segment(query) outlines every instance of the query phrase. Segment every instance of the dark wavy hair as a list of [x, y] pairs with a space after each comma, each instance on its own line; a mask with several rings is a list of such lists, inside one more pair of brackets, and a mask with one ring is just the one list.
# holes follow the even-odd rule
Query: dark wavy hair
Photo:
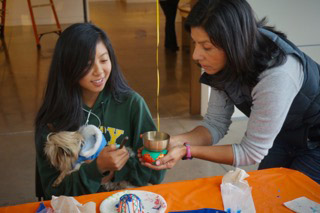
[[110, 41], [106, 34], [103, 30], [92, 24], [88, 23], [80, 23], [72, 25], [63, 31], [56, 44], [49, 72], [46, 90], [42, 104], [36, 117], [35, 123], [36, 129], [45, 127], [49, 124], [54, 126], [55, 131], [73, 131], [79, 128], [83, 121], [84, 113], [82, 109], [83, 103], [81, 95], [82, 91], [78, 81], [87, 74], [95, 61], [96, 44], [101, 41], [107, 48], [111, 62], [112, 68], [109, 78], [104, 89], [112, 93], [113, 98], [117, 101], [120, 101], [121, 94], [128, 94], [131, 90], [123, 76], [117, 62], [115, 54]]
[[266, 17], [258, 22], [252, 9], [246, 0], [198, 0], [186, 20], [185, 27], [188, 32], [191, 32], [191, 28], [198, 27], [202, 27], [207, 33], [211, 41], [216, 47], [221, 48], [225, 51], [227, 59], [226, 65], [222, 71], [214, 75], [213, 82], [214, 88], [223, 90], [225, 83], [238, 79], [242, 84], [246, 84], [251, 88], [255, 86], [258, 81], [258, 76], [266, 69], [281, 65], [285, 61], [286, 57], [283, 51], [273, 42], [268, 38], [259, 32], [258, 28], [264, 28], [275, 33], [281, 37], [286, 39], [286, 35], [270, 26], [266, 26]]

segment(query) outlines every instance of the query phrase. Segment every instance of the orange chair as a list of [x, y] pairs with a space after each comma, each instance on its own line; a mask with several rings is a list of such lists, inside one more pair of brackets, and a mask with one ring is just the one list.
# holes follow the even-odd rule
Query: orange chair
[[[45, 4], [33, 5], [31, 4], [31, 0], [27, 0], [31, 18], [33, 29], [37, 46], [39, 48], [41, 47], [40, 42], [41, 37], [46, 34], [51, 33], [55, 33], [59, 35], [61, 34], [61, 27], [58, 18], [53, 1], [54, 0], [49, 0], [49, 3]], [[33, 12], [33, 8], [46, 7], [50, 5], [53, 13], [57, 28], [57, 30], [46, 32], [38, 34], [37, 27], [35, 20], [34, 14]]]

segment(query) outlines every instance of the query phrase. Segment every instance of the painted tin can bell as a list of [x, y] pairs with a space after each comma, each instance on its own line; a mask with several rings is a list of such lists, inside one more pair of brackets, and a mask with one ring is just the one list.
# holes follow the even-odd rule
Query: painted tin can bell
[[142, 151], [142, 157], [144, 161], [153, 164], [155, 164], [156, 160], [160, 159], [165, 156], [166, 153], [167, 155], [167, 148], [169, 143], [170, 137], [170, 135], [166, 133], [162, 132], [155, 131], [151, 131], [143, 134], [142, 136], [144, 148]]

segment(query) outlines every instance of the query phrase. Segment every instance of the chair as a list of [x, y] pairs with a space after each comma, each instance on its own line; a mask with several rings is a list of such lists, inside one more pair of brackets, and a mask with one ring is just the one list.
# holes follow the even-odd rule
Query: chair
[[[61, 34], [61, 27], [58, 18], [53, 1], [54, 0], [49, 0], [49, 2], [48, 4], [44, 4], [32, 5], [31, 0], [27, 0], [31, 18], [34, 34], [36, 42], [38, 48], [41, 48], [40, 41], [41, 37], [46, 34], [51, 33], [55, 33], [59, 35]], [[56, 24], [57, 28], [57, 30], [42, 33], [38, 33], [37, 26], [34, 15], [33, 10], [33, 8], [47, 7], [50, 6], [52, 10]]]

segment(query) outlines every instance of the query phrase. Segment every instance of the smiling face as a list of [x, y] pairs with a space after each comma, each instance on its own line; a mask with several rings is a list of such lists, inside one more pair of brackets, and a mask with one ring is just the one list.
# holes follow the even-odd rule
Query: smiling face
[[205, 71], [206, 73], [211, 74], [215, 74], [222, 70], [225, 67], [227, 58], [224, 50], [213, 45], [206, 31], [201, 27], [195, 27], [191, 28], [191, 36], [194, 42], [195, 46], [195, 48], [193, 54], [193, 59], [198, 62]]
[[106, 47], [103, 42], [99, 41], [96, 46], [96, 50], [95, 59], [93, 64], [89, 71], [85, 76], [80, 79], [79, 83], [81, 87], [83, 99], [85, 100], [85, 104], [88, 100], [94, 100], [98, 97], [99, 93], [103, 90], [108, 79], [110, 75], [112, 67], [110, 59], [107, 48]]

